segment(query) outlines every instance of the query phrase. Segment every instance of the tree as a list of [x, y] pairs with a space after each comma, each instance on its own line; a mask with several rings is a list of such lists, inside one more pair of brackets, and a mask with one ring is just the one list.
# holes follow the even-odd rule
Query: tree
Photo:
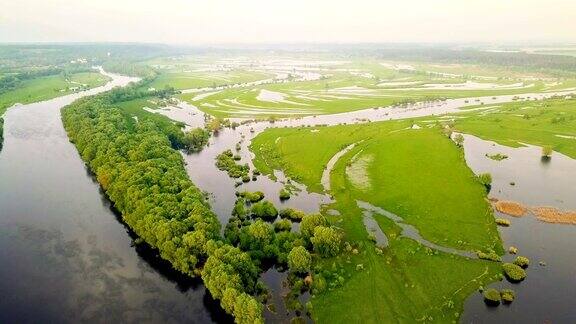
[[279, 196], [280, 200], [285, 200], [290, 199], [291, 195], [289, 191], [285, 189], [281, 189], [279, 193]]
[[210, 133], [206, 129], [200, 128], [195, 128], [184, 135], [183, 143], [185, 149], [189, 152], [197, 152], [201, 151], [208, 142], [209, 136], [210, 138]]
[[290, 231], [292, 227], [292, 222], [288, 219], [280, 219], [275, 222], [274, 223], [274, 228], [277, 232], [286, 231]]
[[550, 159], [552, 155], [553, 151], [552, 147], [548, 146], [543, 146], [542, 149], [542, 158]]
[[454, 141], [457, 145], [457, 146], [462, 147], [464, 140], [464, 138], [462, 134], [456, 134], [453, 139]]
[[270, 201], [265, 200], [256, 203], [252, 205], [251, 211], [253, 216], [259, 218], [261, 218], [267, 220], [273, 220], [277, 217], [278, 213], [277, 209], [275, 207]]
[[292, 249], [288, 255], [288, 264], [290, 271], [297, 273], [306, 273], [310, 271], [311, 264], [312, 260], [310, 253], [302, 246], [297, 246]]
[[287, 208], [282, 210], [281, 210], [279, 214], [281, 218], [287, 218], [293, 221], [298, 222], [302, 220], [306, 215], [304, 212], [291, 208]]
[[491, 189], [492, 179], [491, 174], [489, 173], [481, 173], [483, 174], [479, 174], [477, 177], [480, 183], [485, 186], [488, 191]]
[[206, 126], [209, 131], [216, 133], [220, 131], [222, 127], [222, 120], [219, 118], [212, 118], [207, 124]]
[[329, 224], [327, 219], [323, 215], [319, 214], [312, 214], [310, 215], [306, 215], [302, 220], [300, 228], [300, 231], [304, 239], [310, 239], [314, 235], [314, 231], [317, 226], [328, 226]]
[[311, 239], [315, 251], [324, 257], [329, 257], [337, 255], [339, 253], [340, 249], [341, 238], [339, 233], [334, 229], [330, 227], [322, 226], [317, 226], [314, 230], [314, 235]]

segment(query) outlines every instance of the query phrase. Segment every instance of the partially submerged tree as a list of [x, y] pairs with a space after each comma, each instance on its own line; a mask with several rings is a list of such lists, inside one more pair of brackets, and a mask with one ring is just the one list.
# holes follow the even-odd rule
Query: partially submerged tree
[[456, 146], [462, 147], [464, 142], [464, 138], [462, 134], [456, 134], [453, 138], [454, 142], [458, 145]]
[[201, 151], [208, 142], [210, 134], [206, 129], [200, 128], [196, 128], [184, 134], [183, 142], [185, 149], [189, 152], [197, 152]]
[[551, 159], [551, 158], [553, 151], [552, 147], [548, 146], [543, 146], [542, 149], [542, 159], [543, 161], [547, 161]]

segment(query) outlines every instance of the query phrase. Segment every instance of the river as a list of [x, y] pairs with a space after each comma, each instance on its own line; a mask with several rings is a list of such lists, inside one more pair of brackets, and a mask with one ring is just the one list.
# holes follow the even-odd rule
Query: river
[[78, 98], [108, 90], [115, 86], [123, 86], [135, 79], [108, 74], [113, 80], [102, 87], [42, 102], [12, 107], [5, 115], [4, 147], [0, 154], [0, 266], [0, 323], [91, 322], [157, 322], [170, 323], [227, 321], [219, 307], [202, 285], [200, 280], [187, 278], [174, 271], [152, 251], [143, 245], [133, 246], [133, 234], [123, 225], [80, 158], [76, 149], [69, 141], [61, 123], [60, 109]]
[[[5, 144], [0, 156], [0, 261], [3, 266], [0, 270], [0, 322], [180, 322], [225, 322], [230, 320], [210, 296], [199, 280], [180, 275], [144, 245], [133, 246], [133, 235], [113, 210], [67, 137], [60, 119], [60, 109], [78, 98], [127, 84], [134, 79], [109, 74], [113, 80], [105, 86], [80, 93], [28, 105], [12, 107], [5, 115]], [[512, 101], [515, 96], [458, 99], [414, 104], [407, 107], [368, 109], [354, 112], [269, 122], [252, 123], [233, 129], [224, 129], [210, 139], [210, 145], [200, 153], [184, 155], [188, 175], [197, 186], [211, 194], [210, 202], [222, 223], [226, 224], [234, 203], [236, 190], [261, 190], [277, 206], [290, 206], [312, 213], [333, 199], [328, 195], [308, 192], [305, 186], [292, 182], [300, 191], [287, 201], [280, 201], [277, 194], [288, 180], [279, 170], [274, 180], [263, 176], [236, 189], [232, 179], [214, 166], [216, 155], [240, 142], [242, 162], [252, 166], [253, 155], [249, 149], [250, 140], [267, 128], [359, 123], [454, 113], [462, 106], [480, 102], [491, 104]], [[473, 322], [525, 319], [530, 321], [531, 317], [519, 316], [519, 312], [542, 314], [542, 319], [559, 320], [574, 319], [570, 301], [574, 299], [574, 269], [570, 256], [576, 227], [540, 223], [527, 217], [515, 221], [510, 229], [500, 230], [506, 246], [515, 244], [536, 263], [544, 258], [551, 267], [530, 266], [528, 279], [518, 286], [518, 300], [508, 308], [489, 309], [485, 307], [478, 294], [470, 297], [462, 321]], [[181, 104], [181, 108], [157, 111], [194, 127], [203, 125], [202, 113], [191, 105]], [[467, 144], [475, 141], [467, 137], [465, 149], [468, 163], [475, 172], [483, 171], [484, 164], [474, 165], [470, 156], [487, 153]], [[285, 274], [270, 269], [262, 278], [271, 286], [279, 288]], [[502, 193], [506, 180], [495, 170], [489, 169], [495, 177], [493, 192]], [[287, 321], [293, 314], [265, 312], [268, 321]], [[520, 188], [528, 194], [539, 181], [527, 181]], [[554, 163], [554, 158], [548, 168], [571, 168], [573, 164]], [[546, 251], [546, 257], [540, 255], [542, 244], [556, 252]], [[529, 94], [534, 99], [555, 94]], [[573, 188], [568, 187], [567, 197], [575, 197]], [[539, 236], [536, 241], [531, 236], [536, 230]], [[521, 176], [530, 178], [534, 173], [527, 172]], [[574, 169], [567, 169], [568, 175], [573, 176]], [[535, 303], [543, 303], [541, 308], [531, 306]], [[553, 285], [542, 285], [552, 278]]]

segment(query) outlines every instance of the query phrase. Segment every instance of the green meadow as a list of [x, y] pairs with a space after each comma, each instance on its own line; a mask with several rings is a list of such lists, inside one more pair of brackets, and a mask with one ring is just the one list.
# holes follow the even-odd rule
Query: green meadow
[[382, 215], [375, 215], [376, 221], [389, 240], [389, 246], [379, 250], [370, 238], [362, 218], [362, 210], [356, 205], [357, 200], [365, 201], [402, 217], [405, 222], [416, 227], [424, 239], [440, 245], [468, 251], [487, 250], [503, 251], [491, 209], [485, 199], [487, 192], [464, 162], [462, 149], [458, 147], [437, 128], [412, 129], [410, 121], [398, 121], [367, 124], [314, 128], [276, 129], [267, 130], [254, 139], [251, 148], [256, 155], [255, 166], [266, 174], [275, 169], [280, 169], [315, 191], [323, 191], [320, 181], [325, 166], [334, 154], [351, 144], [356, 143], [353, 149], [340, 157], [330, 175], [331, 191], [335, 203], [325, 208], [339, 210], [339, 216], [329, 216], [344, 231], [345, 240], [355, 246], [358, 253], [347, 252], [321, 263], [323, 269], [343, 268], [344, 284], [317, 294], [312, 298], [312, 317], [320, 323], [336, 318], [341, 322], [411, 322], [418, 321], [441, 322], [457, 321], [462, 311], [464, 299], [480, 287], [497, 279], [500, 272], [500, 264], [433, 250], [401, 234], [398, 225]]
[[150, 85], [151, 88], [162, 89], [166, 87], [172, 87], [178, 90], [211, 87], [216, 87], [256, 81], [273, 77], [273, 75], [266, 73], [254, 71], [238, 70], [231, 71], [197, 72], [171, 71], [167, 71], [160, 74]]
[[26, 104], [50, 99], [74, 92], [74, 88], [83, 85], [87, 88], [97, 87], [106, 83], [108, 78], [99, 73], [91, 72], [80, 73], [72, 74], [68, 79], [60, 75], [47, 76], [24, 81], [18, 88], [0, 94], [0, 116], [9, 107], [17, 103]]
[[500, 105], [484, 114], [476, 112], [469, 112], [458, 114], [459, 118], [455, 120], [454, 125], [455, 129], [462, 132], [472, 134], [487, 140], [492, 140], [504, 145], [515, 147], [520, 147], [524, 143], [539, 146], [549, 146], [554, 150], [576, 159], [576, 99], [551, 99], [541, 101], [522, 101], [504, 104]]

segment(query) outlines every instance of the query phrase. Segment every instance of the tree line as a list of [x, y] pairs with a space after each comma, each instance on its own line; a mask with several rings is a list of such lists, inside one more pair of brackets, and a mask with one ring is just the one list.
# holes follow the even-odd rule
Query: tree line
[[137, 122], [125, 115], [115, 104], [119, 98], [131, 98], [130, 94], [137, 93], [141, 83], [100, 95], [81, 99], [63, 109], [62, 117], [65, 128], [71, 140], [116, 208], [121, 212], [124, 222], [145, 242], [158, 250], [162, 258], [169, 261], [175, 269], [191, 276], [202, 276], [206, 286], [214, 298], [220, 299], [223, 309], [233, 315], [238, 323], [263, 323], [261, 303], [249, 294], [254, 291], [259, 272], [248, 254], [224, 242], [220, 236], [220, 224], [208, 204], [202, 192], [192, 184], [186, 173], [181, 155], [174, 148], [166, 133], [151, 120], [141, 120]]
[[[160, 256], [171, 263], [174, 269], [191, 276], [201, 276], [207, 289], [214, 298], [219, 300], [223, 309], [234, 317], [237, 323], [263, 323], [262, 304], [259, 299], [265, 289], [258, 281], [262, 266], [269, 261], [276, 264], [287, 265], [290, 270], [301, 277], [311, 272], [312, 257], [331, 257], [340, 253], [341, 235], [321, 214], [308, 215], [294, 210], [279, 211], [260, 193], [245, 193], [239, 197], [223, 238], [220, 233], [221, 225], [209, 205], [205, 196], [189, 179], [179, 149], [198, 151], [208, 142], [209, 132], [200, 128], [184, 135], [181, 126], [166, 120], [151, 117], [135, 119], [116, 105], [122, 102], [150, 96], [171, 96], [174, 89], [156, 90], [144, 90], [151, 79], [146, 77], [139, 82], [98, 95], [80, 99], [62, 110], [62, 119], [69, 137], [115, 207], [121, 212], [123, 221], [145, 242], [159, 251]], [[293, 232], [291, 221], [301, 222], [299, 232]]]

